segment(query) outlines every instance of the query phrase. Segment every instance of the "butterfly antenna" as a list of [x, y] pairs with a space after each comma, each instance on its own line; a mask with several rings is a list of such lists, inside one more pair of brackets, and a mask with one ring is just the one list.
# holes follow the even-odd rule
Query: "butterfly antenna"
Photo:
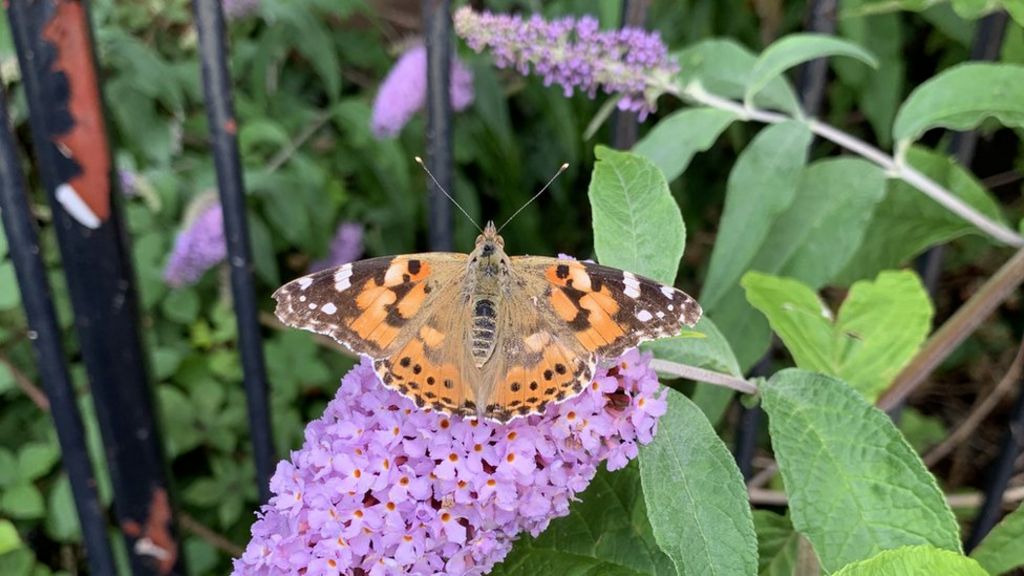
[[414, 159], [423, 169], [437, 187], [470, 221], [482, 234], [483, 230], [479, 225], [468, 213], [445, 189], [437, 180], [426, 166], [421, 157], [415, 155]]
[[569, 167], [569, 163], [563, 163], [559, 169], [543, 187], [540, 191], [539, 191], [529, 200], [525, 203], [510, 217], [496, 230], [499, 232], [516, 216], [528, 206], [537, 198], [547, 190], [554, 181], [557, 178]]

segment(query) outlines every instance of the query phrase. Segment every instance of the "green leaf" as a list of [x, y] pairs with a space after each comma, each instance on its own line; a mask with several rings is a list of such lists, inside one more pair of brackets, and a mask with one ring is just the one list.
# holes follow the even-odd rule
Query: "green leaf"
[[797, 563], [797, 548], [799, 536], [794, 530], [788, 518], [767, 510], [753, 510], [753, 519], [758, 541], [758, 574], [762, 576], [792, 576]]
[[68, 543], [77, 542], [81, 537], [79, 520], [69, 480], [66, 474], [62, 474], [50, 490], [48, 496], [48, 512], [45, 522], [48, 535], [56, 541]]
[[794, 121], [787, 121], [763, 129], [740, 155], [729, 177], [725, 205], [701, 298], [705, 310], [711, 312], [748, 267], [767, 236], [774, 220], [789, 207], [795, 197], [812, 135], [804, 124]]
[[751, 269], [799, 278], [814, 287], [821, 287], [835, 276], [861, 245], [873, 212], [885, 193], [885, 176], [880, 168], [864, 160], [853, 158], [833, 158], [815, 162], [805, 168], [801, 174], [796, 196], [790, 207], [777, 219], [752, 262]]
[[12, 261], [0, 261], [0, 311], [10, 310], [19, 306], [21, 302], [19, 288]]
[[[742, 377], [743, 373], [729, 343], [715, 325], [707, 316], [703, 316], [690, 334], [669, 338], [665, 338], [643, 344], [644, 349], [651, 352], [658, 358]], [[698, 382], [692, 398], [713, 425], [720, 420], [734, 395], [733, 391], [725, 387]]]
[[[844, 59], [834, 61], [834, 68], [844, 84], [849, 86], [859, 94], [857, 101], [860, 108], [869, 121], [876, 137], [883, 147], [891, 147], [891, 127], [904, 93], [906, 68], [903, 50], [904, 40], [904, 30], [901, 18], [898, 14], [880, 14], [871, 16], [843, 16], [838, 19], [838, 30], [842, 36], [862, 46], [869, 46], [880, 62], [877, 70], [871, 71], [856, 61]], [[842, 12], [857, 11], [871, 4], [873, 0], [843, 0]]]
[[15, 526], [8, 519], [0, 519], [0, 556], [17, 549], [23, 546], [20, 536]]
[[846, 381], [872, 403], [910, 360], [924, 342], [930, 329], [933, 310], [928, 295], [915, 273], [908, 271], [882, 272], [875, 282], [861, 281], [852, 287], [834, 322], [830, 311], [811, 288], [799, 281], [752, 272], [745, 276], [742, 283], [750, 303], [767, 317], [773, 329], [783, 341], [800, 368], [834, 376]]
[[[757, 59], [749, 49], [733, 40], [723, 39], [713, 39], [696, 43], [676, 53], [675, 56], [681, 67], [679, 82], [683, 87], [696, 82], [709, 92], [728, 98], [738, 99], [744, 96], [749, 77]], [[800, 113], [800, 105], [792, 87], [780, 77], [772, 80], [760, 93], [755, 96], [754, 102], [758, 107], [778, 109], [794, 115]]]
[[655, 441], [641, 449], [639, 457], [644, 498], [655, 537], [659, 545], [672, 559], [679, 573], [706, 574], [754, 574], [757, 570], [757, 542], [744, 484], [734, 459], [699, 408], [681, 393], [669, 392], [667, 413], [659, 420], [659, 431]]
[[1007, 127], [1024, 128], [1024, 72], [1024, 66], [987, 63], [965, 63], [948, 69], [920, 85], [911, 93], [898, 112], [893, 129], [893, 138], [904, 144], [917, 139], [931, 128], [942, 127], [954, 130], [967, 130], [977, 127], [985, 118], [994, 117]]
[[29, 481], [37, 479], [47, 474], [58, 462], [60, 458], [59, 448], [55, 444], [40, 442], [32, 442], [22, 446], [18, 453], [18, 473], [21, 480]]
[[633, 147], [633, 152], [648, 159], [662, 171], [667, 181], [671, 182], [685, 171], [692, 158], [697, 152], [706, 151], [712, 146], [724, 130], [738, 118], [733, 112], [712, 108], [691, 108], [678, 111], [659, 121], [648, 134]]
[[2, 222], [0, 222], [0, 259], [5, 258], [8, 252], [8, 241]]
[[[975, 227], [950, 212], [901, 180], [889, 180], [887, 192], [877, 207], [859, 248], [835, 279], [839, 283], [847, 285], [859, 279], [873, 277], [882, 270], [896, 268], [934, 244], [944, 243], [967, 234], [980, 234]], [[920, 147], [911, 147], [906, 153], [906, 161], [930, 178], [941, 184], [962, 200], [990, 218], [1005, 224], [998, 204], [972, 175], [947, 156]]]
[[599, 471], [590, 485], [571, 506], [568, 516], [553, 520], [548, 528], [537, 538], [520, 538], [504, 561], [493, 568], [491, 575], [496, 576], [556, 574], [563, 576], [675, 576], [677, 572], [670, 558], [659, 549], [653, 536], [641, 488], [641, 480], [637, 465], [633, 463], [617, 472]]
[[771, 81], [790, 68], [808, 61], [831, 56], [845, 56], [857, 59], [874, 68], [878, 68], [878, 62], [871, 53], [857, 45], [833, 36], [809, 33], [787, 35], [768, 46], [758, 58], [750, 75], [744, 97], [744, 101], [752, 103], [752, 98]]
[[177, 323], [187, 325], [196, 321], [200, 310], [200, 301], [195, 289], [190, 287], [183, 287], [169, 292], [162, 302], [161, 309], [164, 315], [170, 320]]
[[45, 517], [45, 507], [42, 495], [35, 486], [29, 483], [22, 483], [6, 489], [0, 497], [0, 509], [8, 516], [15, 519], [30, 520]]
[[592, 210], [595, 251], [601, 264], [618, 267], [669, 284], [674, 283], [685, 242], [685, 228], [679, 208], [668, 189], [664, 176], [659, 169], [643, 157], [599, 146], [594, 150], [597, 160], [588, 192]]
[[1002, 574], [1019, 567], [1024, 566], [1024, 546], [1021, 545], [1024, 540], [1024, 504], [1008, 515], [998, 524], [992, 530], [970, 554], [989, 574]]
[[948, 431], [942, 419], [935, 416], [926, 415], [911, 407], [907, 407], [902, 410], [898, 424], [899, 429], [916, 453], [922, 454], [929, 448], [937, 444], [947, 437]]
[[961, 548], [957, 522], [935, 480], [886, 415], [872, 406], [842, 381], [797, 369], [788, 369], [775, 374], [762, 389], [763, 406], [769, 417], [769, 432], [785, 485], [794, 527], [812, 543], [823, 568], [830, 573], [851, 562], [869, 558], [882, 550], [907, 545], [928, 544], [959, 552]]
[[956, 552], [936, 548], [931, 546], [922, 545], [920, 546], [906, 546], [891, 550], [884, 551], [869, 559], [850, 564], [835, 573], [835, 576], [905, 576], [909, 575], [930, 576], [946, 575], [967, 576], [988, 576], [985, 570], [975, 561]]

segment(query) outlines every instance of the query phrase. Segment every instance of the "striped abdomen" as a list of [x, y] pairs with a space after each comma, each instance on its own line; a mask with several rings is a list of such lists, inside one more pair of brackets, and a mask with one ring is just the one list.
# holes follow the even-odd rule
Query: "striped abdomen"
[[480, 298], [474, 301], [471, 336], [471, 351], [478, 367], [482, 366], [490, 356], [495, 346], [496, 338], [496, 308], [493, 300], [486, 298]]

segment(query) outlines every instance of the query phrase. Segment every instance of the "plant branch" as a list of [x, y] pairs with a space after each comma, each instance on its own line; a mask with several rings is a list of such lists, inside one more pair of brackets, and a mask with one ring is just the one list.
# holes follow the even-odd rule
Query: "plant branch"
[[688, 379], [726, 387], [748, 394], [755, 394], [757, 390], [756, 386], [744, 379], [727, 374], [708, 370], [693, 366], [655, 358], [650, 361], [650, 366], [656, 371]]
[[0, 354], [0, 364], [6, 367], [11, 374], [16, 384], [28, 398], [42, 410], [48, 412], [50, 409], [50, 404], [48, 399], [44, 392], [38, 387], [20, 370], [14, 365], [6, 355]]
[[961, 442], [973, 433], [976, 428], [989, 414], [1004, 396], [1010, 392], [1019, 378], [1024, 367], [1024, 341], [1022, 341], [1015, 358], [997, 385], [988, 393], [978, 398], [968, 415], [946, 439], [926, 453], [923, 459], [925, 464], [930, 467], [941, 460]]
[[236, 558], [240, 557], [244, 553], [244, 549], [208, 527], [204, 525], [187, 513], [179, 512], [178, 519], [181, 526], [186, 530], [194, 534], [215, 548], [227, 553]]
[[948, 190], [916, 169], [864, 141], [817, 120], [796, 118], [783, 114], [759, 109], [709, 93], [698, 83], [694, 82], [682, 88], [667, 87], [669, 92], [681, 98], [688, 99], [703, 105], [733, 112], [742, 119], [774, 124], [789, 120], [804, 122], [811, 132], [880, 166], [890, 177], [899, 178], [920, 191], [941, 205], [999, 242], [1015, 247], [1024, 247], [1024, 238], [1009, 228], [979, 212]]
[[944, 360], [993, 313], [995, 309], [1014, 293], [1024, 281], [1024, 249], [1021, 249], [1009, 260], [970, 297], [931, 337], [905, 368], [899, 374], [877, 403], [878, 408], [887, 411], [899, 404], [918, 388], [939, 364]]

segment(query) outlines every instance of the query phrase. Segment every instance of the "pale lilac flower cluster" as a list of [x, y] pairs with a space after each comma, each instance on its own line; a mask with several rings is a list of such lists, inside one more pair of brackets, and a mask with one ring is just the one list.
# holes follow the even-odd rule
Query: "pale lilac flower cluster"
[[224, 261], [227, 252], [221, 205], [217, 202], [210, 202], [208, 206], [201, 209], [188, 223], [185, 229], [178, 234], [174, 247], [164, 272], [164, 279], [171, 287], [180, 287], [197, 282], [206, 271]]
[[223, 0], [223, 9], [227, 20], [237, 20], [255, 14], [260, 8], [260, 0]]
[[601, 31], [597, 19], [591, 16], [569, 17], [548, 21], [537, 15], [525, 19], [519, 16], [486, 12], [478, 13], [467, 6], [459, 9], [454, 16], [455, 31], [476, 51], [490, 50], [498, 67], [513, 67], [522, 75], [533, 73], [543, 77], [545, 85], [559, 84], [567, 97], [578, 89], [593, 98], [601, 87], [606, 93], [622, 95], [618, 105], [620, 109], [636, 111], [642, 119], [655, 108], [655, 100], [679, 69], [658, 34], [635, 28]]
[[650, 442], [666, 406], [665, 395], [649, 365], [649, 356], [631, 349], [610, 367], [599, 369], [595, 380], [579, 396], [550, 407], [544, 415], [522, 418], [505, 425], [419, 410], [407, 399], [381, 385], [367, 359], [347, 374], [323, 417], [307, 426], [304, 446], [279, 465], [271, 482], [272, 497], [252, 527], [252, 540], [234, 566], [234, 576], [291, 574], [442, 575], [484, 574], [505, 556], [521, 531], [537, 536], [553, 519], [568, 514], [570, 501], [589, 484], [603, 459], [610, 470], [619, 469], [637, 455], [638, 445]]
[[310, 265], [310, 273], [342, 265], [356, 260], [363, 254], [363, 226], [355, 222], [343, 222], [339, 226], [331, 242], [328, 255], [323, 259], [315, 261]]
[[118, 170], [118, 178], [122, 195], [129, 198], [136, 197], [139, 193], [139, 175], [131, 170], [122, 168]]
[[[371, 123], [371, 129], [378, 138], [386, 138], [395, 136], [415, 114], [425, 106], [427, 93], [427, 60], [426, 47], [421, 43], [416, 43], [403, 53], [381, 85], [373, 104]], [[472, 73], [457, 57], [453, 57], [450, 72], [450, 99], [453, 110], [460, 111], [468, 107], [474, 101], [473, 78]]]

